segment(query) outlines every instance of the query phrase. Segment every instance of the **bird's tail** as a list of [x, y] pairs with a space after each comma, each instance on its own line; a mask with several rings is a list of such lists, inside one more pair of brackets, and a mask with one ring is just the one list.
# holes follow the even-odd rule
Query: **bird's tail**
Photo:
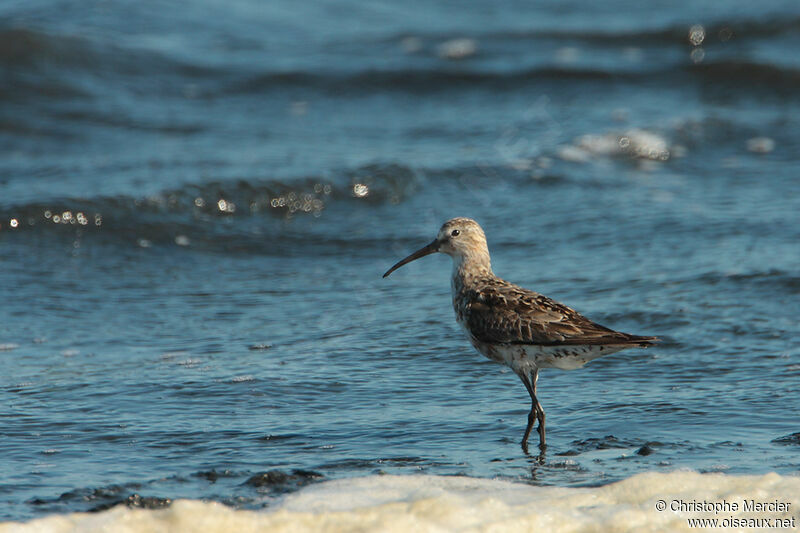
[[661, 341], [658, 337], [652, 336], [643, 336], [628, 334], [626, 334], [626, 341], [628, 344], [635, 345], [641, 347], [648, 347], [652, 346]]

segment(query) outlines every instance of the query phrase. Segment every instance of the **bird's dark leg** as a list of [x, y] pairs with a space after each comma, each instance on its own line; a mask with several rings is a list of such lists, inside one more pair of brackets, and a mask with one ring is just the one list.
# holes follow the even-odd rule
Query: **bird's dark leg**
[[545, 413], [536, 396], [538, 377], [538, 369], [533, 371], [532, 378], [532, 395], [533, 401], [536, 405], [537, 409], [537, 418], [539, 422], [538, 431], [540, 438], [540, 448], [543, 449], [546, 447], [545, 430]]
[[532, 429], [536, 420], [539, 420], [539, 426], [538, 430], [540, 437], [540, 449], [546, 448], [545, 437], [545, 415], [543, 410], [540, 405], [536, 396], [536, 385], [538, 378], [538, 369], [532, 372], [531, 375], [520, 374], [521, 379], [525, 385], [531, 397], [532, 402], [532, 406], [528, 416], [528, 423], [521, 443], [523, 450], [527, 452], [527, 442]]

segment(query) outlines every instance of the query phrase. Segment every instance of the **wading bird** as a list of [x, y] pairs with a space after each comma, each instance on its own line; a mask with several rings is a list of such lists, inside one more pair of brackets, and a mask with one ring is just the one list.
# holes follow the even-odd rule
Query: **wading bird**
[[453, 258], [452, 297], [457, 321], [477, 351], [493, 361], [507, 365], [519, 376], [530, 394], [532, 403], [527, 425], [521, 444], [526, 451], [528, 438], [537, 419], [541, 450], [545, 448], [545, 413], [537, 397], [538, 371], [543, 368], [575, 369], [598, 357], [633, 347], [647, 347], [658, 341], [657, 337], [635, 335], [614, 331], [591, 321], [570, 308], [545, 296], [510, 283], [496, 276], [492, 271], [487, 243], [484, 232], [477, 222], [468, 218], [454, 218], [444, 223], [434, 241], [395, 264], [384, 274], [384, 278], [403, 265], [430, 254], [438, 252], [449, 254]]

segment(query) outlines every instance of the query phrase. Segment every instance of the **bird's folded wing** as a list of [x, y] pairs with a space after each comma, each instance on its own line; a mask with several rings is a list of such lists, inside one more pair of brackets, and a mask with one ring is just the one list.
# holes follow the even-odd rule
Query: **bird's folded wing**
[[590, 321], [572, 309], [547, 297], [511, 284], [482, 287], [473, 291], [469, 291], [467, 309], [467, 324], [472, 335], [482, 342], [543, 345], [646, 344], [653, 338], [635, 336], [615, 331]]

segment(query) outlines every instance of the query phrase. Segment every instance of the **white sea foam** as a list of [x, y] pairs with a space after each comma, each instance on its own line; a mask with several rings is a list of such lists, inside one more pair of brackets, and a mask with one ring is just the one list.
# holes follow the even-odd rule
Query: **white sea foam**
[[437, 49], [437, 52], [440, 58], [454, 60], [464, 59], [473, 56], [477, 53], [478, 49], [477, 40], [466, 38], [458, 38], [446, 41], [440, 44]]
[[613, 132], [602, 134], [586, 134], [575, 140], [574, 144], [560, 147], [558, 151], [558, 156], [565, 160], [575, 162], [586, 162], [598, 156], [607, 157], [627, 157], [648, 161], [666, 161], [671, 157], [669, 142], [659, 134], [649, 131], [634, 128], [621, 133]]
[[[332, 532], [369, 531], [401, 532], [410, 531], [554, 531], [691, 531], [688, 519], [702, 517], [723, 520], [734, 518], [779, 519], [800, 522], [800, 477], [782, 476], [773, 473], [761, 476], [739, 476], [682, 471], [669, 473], [644, 473], [614, 484], [595, 488], [537, 487], [503, 481], [458, 477], [426, 476], [377, 476], [332, 481], [310, 486], [262, 512], [234, 510], [219, 503], [179, 500], [169, 508], [155, 511], [133, 510], [120, 506], [98, 514], [80, 513], [47, 517], [22, 524], [0, 524], [0, 532], [65, 532], [70, 531], [159, 532], [237, 532], [260, 531], [283, 532], [324, 531]], [[784, 510], [746, 510], [744, 500], [783, 504]], [[709, 512], [680, 511], [681, 506], [713, 506]], [[665, 510], [656, 510], [661, 500], [667, 506]], [[738, 510], [730, 510], [731, 504], [737, 504]]]
[[747, 140], [746, 145], [749, 152], [761, 154], [766, 154], [772, 152], [775, 148], [775, 141], [768, 137], [755, 137]]

